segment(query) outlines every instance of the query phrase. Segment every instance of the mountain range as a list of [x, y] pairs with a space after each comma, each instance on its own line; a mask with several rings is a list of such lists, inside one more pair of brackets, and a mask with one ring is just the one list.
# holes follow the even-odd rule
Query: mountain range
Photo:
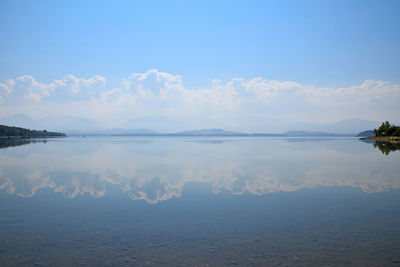
[[76, 116], [68, 116], [46, 117], [38, 119], [34, 119], [24, 114], [15, 114], [10, 116], [4, 117], [0, 119], [0, 124], [25, 128], [31, 129], [40, 130], [46, 129], [47, 130], [67, 132], [75, 130], [85, 131], [96, 130], [101, 130], [105, 129], [102, 125], [94, 120], [88, 118]]
[[[175, 119], [161, 116], [150, 116], [140, 117], [126, 121], [113, 129], [108, 128], [98, 121], [88, 118], [76, 116], [68, 116], [46, 117], [34, 119], [25, 114], [16, 114], [6, 117], [0, 118], [0, 124], [39, 130], [45, 129], [51, 131], [65, 132], [70, 135], [88, 134], [107, 135], [181, 135], [189, 136], [198, 135], [222, 135], [226, 136], [249, 135], [240, 131], [227, 131], [219, 129], [208, 129], [192, 131], [194, 127]], [[267, 125], [261, 130], [256, 130], [261, 134], [250, 134], [253, 135], [266, 135], [261, 132], [269, 132], [275, 135], [296, 136], [323, 136], [327, 135], [331, 136], [336, 135], [355, 135], [362, 131], [378, 128], [380, 122], [358, 119], [352, 119], [331, 123], [305, 123], [297, 122], [292, 124], [286, 123], [284, 127], [269, 127]]]

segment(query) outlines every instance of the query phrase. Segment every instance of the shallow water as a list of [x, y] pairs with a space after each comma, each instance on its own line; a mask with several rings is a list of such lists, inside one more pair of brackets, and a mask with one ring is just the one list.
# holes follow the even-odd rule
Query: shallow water
[[328, 265], [391, 266], [400, 264], [400, 151], [392, 151], [386, 155], [372, 145], [353, 138], [289, 138], [65, 138], [13, 143], [0, 148], [0, 261], [3, 266], [24, 265], [51, 265], [66, 266], [87, 265], [128, 265], [193, 266]]

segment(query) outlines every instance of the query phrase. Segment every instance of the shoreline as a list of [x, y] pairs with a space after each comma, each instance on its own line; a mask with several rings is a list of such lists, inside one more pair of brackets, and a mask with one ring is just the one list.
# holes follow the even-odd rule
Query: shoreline
[[56, 138], [67, 137], [67, 135], [62, 135], [64, 136], [0, 136], [0, 140], [5, 140], [26, 139], [37, 139], [52, 138]]
[[363, 137], [359, 139], [364, 140], [370, 140], [380, 142], [398, 142], [400, 141], [400, 137], [394, 136], [383, 136], [379, 137], [372, 136], [368, 137]]

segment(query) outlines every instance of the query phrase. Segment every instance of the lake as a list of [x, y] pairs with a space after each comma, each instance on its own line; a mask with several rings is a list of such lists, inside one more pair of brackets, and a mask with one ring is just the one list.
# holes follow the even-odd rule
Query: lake
[[383, 152], [371, 143], [362, 142], [356, 138], [157, 138], [69, 137], [60, 139], [3, 141], [0, 151], [0, 260], [1, 266], [40, 266], [44, 265], [67, 266], [85, 265], [90, 266], [151, 266], [244, 266], [281, 265], [400, 266], [400, 151]]

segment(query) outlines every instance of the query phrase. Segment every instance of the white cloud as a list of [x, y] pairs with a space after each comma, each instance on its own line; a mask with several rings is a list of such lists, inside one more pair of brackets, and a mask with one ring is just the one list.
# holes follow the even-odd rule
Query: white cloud
[[27, 96], [26, 94], [26, 99], [29, 99], [35, 101], [33, 102], [38, 102], [42, 99], [42, 95], [41, 95], [37, 93], [30, 92]]
[[171, 92], [184, 90], [182, 82], [182, 77], [178, 75], [175, 76], [171, 74], [164, 72], [160, 72], [154, 69], [151, 69], [145, 73], [133, 73], [128, 76], [128, 78], [123, 80], [122, 85], [131, 92], [140, 96], [150, 96], [159, 95], [165, 97]]
[[[88, 79], [77, 78], [74, 76], [70, 74], [71, 75], [66, 75], [62, 80], [58, 80], [54, 81], [54, 83], [56, 90], [66, 90], [72, 92], [73, 95], [84, 94], [88, 94], [87, 90], [93, 89], [97, 90], [104, 87], [106, 83], [106, 79], [103, 77], [98, 75], [94, 75], [94, 76]], [[94, 94], [90, 97], [94, 97], [96, 94], [96, 92], [90, 92]]]
[[358, 102], [374, 102], [382, 100], [398, 100], [400, 96], [400, 84], [393, 84], [389, 82], [385, 81], [366, 80], [362, 84], [358, 85], [354, 85], [346, 88], [317, 88], [313, 87], [305, 88], [305, 94], [310, 97], [315, 99], [336, 98], [342, 98], [342, 99], [346, 98], [351, 101], [355, 100]]
[[253, 93], [258, 97], [266, 98], [275, 97], [284, 91], [288, 91], [290, 90], [295, 92], [301, 90], [305, 88], [305, 86], [295, 82], [289, 81], [283, 81], [283, 82], [276, 80], [267, 80], [260, 77], [251, 80], [245, 84], [246, 91]]
[[92, 99], [98, 97], [100, 92], [105, 88], [106, 80], [103, 76], [95, 75], [89, 79], [77, 78], [72, 75], [66, 75], [63, 79], [54, 81], [48, 84], [39, 82], [33, 77], [29, 75], [23, 75], [14, 79], [10, 79], [7, 81], [7, 85], [1, 83], [0, 86], [3, 90], [3, 96], [6, 100], [4, 104], [15, 105], [25, 105], [30, 102], [25, 101], [30, 100], [34, 102], [44, 101], [57, 102], [67, 102]]
[[0, 89], [3, 90], [4, 93], [9, 93], [10, 91], [9, 87], [7, 85], [0, 83]]
[[85, 116], [115, 123], [141, 116], [171, 116], [192, 124], [195, 127], [218, 127], [237, 128], [254, 125], [264, 124], [263, 118], [281, 119], [292, 121], [324, 122], [352, 118], [361, 118], [373, 120], [396, 120], [400, 110], [398, 103], [400, 99], [400, 85], [385, 81], [367, 80], [360, 84], [342, 88], [317, 87], [313, 85], [307, 85], [292, 81], [269, 80], [261, 77], [251, 79], [235, 78], [225, 83], [217, 79], [213, 79], [211, 88], [193, 90], [185, 87], [181, 76], [152, 69], [144, 73], [133, 73], [122, 80], [120, 88], [106, 88], [106, 79], [98, 74], [86, 79], [69, 75], [49, 83], [41, 83], [31, 76], [24, 75], [0, 84], [0, 110], [2, 114], [25, 113], [40, 117], [44, 114]]

